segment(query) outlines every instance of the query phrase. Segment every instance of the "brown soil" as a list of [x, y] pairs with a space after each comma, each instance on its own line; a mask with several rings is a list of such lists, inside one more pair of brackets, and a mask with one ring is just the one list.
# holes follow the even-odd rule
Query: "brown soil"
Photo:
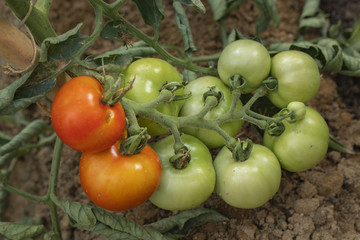
[[[309, 103], [323, 115], [329, 125], [331, 134], [344, 143], [350, 149], [355, 151], [355, 155], [345, 155], [330, 149], [324, 160], [311, 170], [300, 173], [291, 173], [284, 171], [280, 189], [273, 199], [260, 208], [249, 210], [237, 209], [229, 206], [214, 194], [201, 206], [215, 210], [228, 217], [229, 221], [207, 224], [198, 228], [185, 239], [196, 239], [200, 240], [211, 239], [298, 239], [324, 240], [341, 239], [353, 240], [360, 239], [360, 133], [359, 92], [360, 82], [358, 78], [354, 78], [324, 73], [320, 93]], [[36, 151], [32, 151], [19, 159], [16, 169], [9, 182], [15, 186], [35, 194], [44, 194], [47, 187], [52, 154], [52, 145]], [[86, 22], [81, 31], [89, 34], [94, 27], [92, 7], [85, 1], [54, 0], [50, 17], [58, 33], [62, 33], [74, 27], [80, 22]], [[210, 54], [221, 51], [221, 40], [219, 34], [219, 28], [214, 22], [208, 5], [208, 13], [203, 15], [191, 9], [187, 9], [193, 31], [195, 43], [198, 49], [197, 55]], [[88, 204], [92, 204], [84, 194], [79, 183], [78, 170], [79, 153], [65, 147], [62, 158], [58, 197]], [[299, 1], [277, 1], [282, 23], [278, 28], [271, 27], [260, 37], [270, 42], [281, 41], [290, 42], [297, 38], [297, 26], [304, 0]], [[8, 206], [5, 216], [5, 221], [19, 221], [24, 218], [30, 218], [45, 224], [50, 224], [48, 208], [44, 205], [33, 202], [11, 194], [8, 201]], [[345, 27], [351, 27], [360, 9], [360, 4], [357, 0], [339, 1], [323, 0], [321, 7], [328, 12], [332, 23], [343, 20]], [[252, 1], [246, 1], [242, 6], [231, 15], [227, 21], [229, 30], [236, 28], [248, 37], [254, 36], [258, 11]], [[157, 208], [148, 201], [135, 209], [119, 213], [141, 224], [146, 224], [177, 213], [162, 210]], [[164, 1], [166, 17], [161, 27], [160, 42], [182, 46], [182, 42], [174, 20], [174, 13], [171, 7], [171, 1]], [[62, 230], [64, 239], [102, 239], [98, 235], [71, 227], [66, 216], [60, 212]], [[148, 33], [152, 32], [151, 28], [143, 24], [134, 6], [129, 3], [121, 10], [125, 18]], [[113, 48], [118, 44], [111, 41], [99, 41], [87, 54], [97, 54]], [[29, 118], [41, 117], [46, 118], [35, 105], [27, 109], [26, 113]], [[0, 16], [11, 17], [10, 13], [0, 1]], [[11, 80], [1, 74], [1, 89]], [[252, 135], [247, 128], [241, 136]], [[15, 132], [20, 129], [6, 129]], [[12, 127], [3, 125], [1, 129]]]

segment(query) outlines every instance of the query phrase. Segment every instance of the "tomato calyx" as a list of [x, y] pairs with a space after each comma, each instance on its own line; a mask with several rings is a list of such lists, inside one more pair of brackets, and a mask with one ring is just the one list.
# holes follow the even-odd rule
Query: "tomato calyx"
[[247, 84], [247, 80], [245, 78], [238, 74], [236, 74], [228, 78], [228, 81], [231, 89], [234, 90], [245, 90]]
[[278, 88], [278, 81], [275, 77], [271, 76], [270, 76], [262, 82], [264, 83], [262, 84], [265, 84], [266, 89], [270, 92], [275, 92]]
[[269, 120], [267, 123], [266, 129], [267, 133], [271, 136], [279, 136], [285, 131], [285, 127], [283, 123], [280, 121], [273, 120]]
[[204, 102], [206, 102], [207, 98], [211, 96], [213, 96], [216, 98], [217, 102], [216, 106], [224, 97], [223, 93], [220, 91], [216, 91], [216, 87], [215, 86], [211, 86], [213, 87], [210, 87], [208, 91], [206, 91], [203, 95]]
[[176, 150], [175, 151], [175, 155], [171, 157], [170, 157], [169, 161], [175, 169], [183, 169], [187, 167], [191, 159], [190, 151], [184, 144], [182, 147]]
[[244, 141], [237, 139], [235, 146], [231, 149], [230, 147], [229, 150], [232, 151], [233, 158], [237, 161], [246, 161], [250, 156], [252, 150], [253, 144], [253, 142], [249, 139], [247, 139]]
[[134, 78], [127, 87], [123, 88], [120, 87], [122, 82], [122, 81], [121, 77], [113, 78], [115, 77], [111, 76], [108, 75], [103, 78], [102, 83], [104, 89], [103, 92], [103, 96], [101, 100], [102, 103], [111, 106], [115, 105], [126, 93], [128, 91], [131, 89], [135, 80], [135, 76]]
[[160, 88], [159, 92], [166, 90], [170, 91], [173, 95], [173, 96], [170, 101], [170, 102], [173, 101], [184, 100], [188, 99], [191, 95], [191, 93], [183, 94], [175, 94], [175, 91], [180, 90], [178, 89], [184, 88], [184, 84], [183, 83], [175, 82], [170, 82], [165, 84]]
[[141, 128], [141, 130], [138, 134], [128, 137], [125, 141], [120, 144], [120, 150], [123, 155], [128, 156], [134, 155], [140, 153], [147, 144], [147, 142], [150, 138], [150, 137], [147, 133], [147, 132], [146, 128]]

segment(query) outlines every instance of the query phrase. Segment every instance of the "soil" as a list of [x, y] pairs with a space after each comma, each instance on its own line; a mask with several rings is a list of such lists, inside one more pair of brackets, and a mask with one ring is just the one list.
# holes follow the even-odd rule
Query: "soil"
[[[228, 221], [206, 224], [195, 229], [186, 239], [202, 240], [229, 239], [264, 239], [330, 240], [334, 239], [353, 240], [360, 240], [360, 121], [359, 94], [360, 82], [359, 78], [323, 73], [321, 88], [317, 96], [308, 104], [320, 112], [328, 123], [332, 135], [345, 144], [348, 148], [356, 153], [352, 155], [344, 154], [330, 149], [322, 162], [310, 170], [299, 173], [283, 172], [281, 185], [278, 193], [265, 205], [256, 209], [248, 210], [234, 208], [226, 204], [214, 194], [201, 206], [215, 210], [229, 218]], [[45, 194], [47, 187], [53, 147], [49, 146], [32, 151], [19, 159], [16, 168], [9, 181], [14, 186], [35, 194]], [[81, 32], [89, 34], [94, 27], [92, 7], [84, 0], [73, 1], [69, 0], [54, 0], [50, 17], [56, 31], [60, 34], [74, 27], [80, 22], [85, 22]], [[192, 9], [186, 9], [193, 31], [195, 44], [198, 50], [196, 55], [212, 54], [221, 50], [220, 28], [214, 21], [207, 1], [203, 1], [208, 12], [204, 15]], [[59, 180], [58, 197], [92, 205], [83, 192], [79, 183], [78, 170], [79, 153], [65, 147], [63, 152]], [[281, 19], [280, 26], [276, 28], [271, 25], [268, 30], [259, 36], [270, 43], [275, 41], [292, 42], [297, 38], [297, 27], [304, 1], [291, 1], [279, 0], [277, 4]], [[51, 225], [47, 206], [10, 194], [4, 218], [5, 221], [20, 221], [25, 218], [47, 225]], [[342, 21], [342, 28], [350, 28], [358, 16], [360, 9], [360, 2], [356, 0], [339, 1], [323, 0], [320, 7], [329, 14], [329, 22], [334, 23]], [[228, 26], [227, 31], [236, 28], [247, 37], [254, 36], [257, 17], [259, 13], [253, 1], [246, 0], [241, 7], [232, 13], [227, 21]], [[147, 202], [134, 209], [118, 213], [136, 221], [140, 224], [146, 224], [177, 213], [159, 209]], [[171, 7], [171, 1], [163, 1], [165, 5], [165, 13], [166, 17], [161, 26], [160, 39], [162, 43], [182, 46], [182, 41], [174, 19], [174, 12]], [[102, 239], [99, 235], [71, 227], [67, 217], [59, 211], [64, 239]], [[121, 10], [124, 17], [147, 33], [151, 34], [151, 28], [144, 25], [135, 8], [131, 3], [127, 3]], [[111, 41], [98, 41], [86, 54], [99, 54], [120, 45]], [[36, 105], [32, 105], [25, 112], [28, 119], [40, 117], [50, 121]], [[0, 16], [13, 19], [10, 12], [0, 1]], [[0, 88], [5, 86], [13, 79], [0, 73]], [[12, 125], [4, 125], [0, 128], [12, 132], [20, 131]], [[241, 132], [241, 137], [254, 136], [248, 127]]]

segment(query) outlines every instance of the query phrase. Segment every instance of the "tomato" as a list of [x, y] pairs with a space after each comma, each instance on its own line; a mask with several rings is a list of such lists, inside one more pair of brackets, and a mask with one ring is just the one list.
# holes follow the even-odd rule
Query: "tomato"
[[[191, 97], [186, 100], [180, 112], [179, 116], [188, 116], [196, 114], [200, 112], [204, 105], [204, 99], [203, 94], [215, 85], [215, 91], [220, 91], [223, 96], [217, 106], [212, 109], [205, 115], [205, 119], [209, 119], [216, 120], [229, 111], [232, 105], [233, 97], [228, 87], [218, 78], [211, 76], [205, 76], [194, 80], [185, 86], [185, 92], [191, 92]], [[180, 129], [185, 133], [192, 135], [198, 138], [210, 148], [215, 148], [223, 146], [225, 143], [225, 139], [213, 130], [195, 127], [184, 127]], [[239, 133], [243, 122], [240, 119], [235, 121], [227, 122], [220, 126], [224, 131], [232, 137]], [[239, 110], [242, 106], [240, 99], [237, 103], [236, 110]]]
[[[142, 58], [130, 64], [124, 73], [124, 83], [129, 86], [129, 82], [135, 79], [132, 89], [126, 93], [125, 97], [139, 103], [148, 103], [156, 99], [160, 95], [160, 90], [165, 83], [174, 82], [182, 83], [182, 79], [180, 75], [174, 67], [162, 59], [150, 58]], [[183, 100], [160, 104], [156, 109], [160, 112], [172, 116], [177, 116], [181, 108]], [[151, 135], [160, 135], [166, 133], [168, 130], [151, 120], [139, 118], [139, 125], [143, 127], [147, 127], [148, 133]], [[183, 94], [183, 89], [175, 90], [175, 94]]]
[[214, 165], [217, 177], [215, 191], [226, 203], [234, 207], [247, 209], [259, 207], [264, 204], [273, 197], [279, 188], [281, 180], [281, 167], [275, 155], [267, 148], [258, 144], [254, 144], [248, 159], [244, 161], [238, 161], [233, 158], [232, 152], [226, 147], [222, 148], [214, 160]]
[[96, 152], [104, 150], [108, 148], [120, 138], [124, 131], [126, 122], [124, 110], [119, 102], [112, 106], [101, 103], [103, 88], [100, 83], [94, 78], [86, 76], [80, 77], [76, 77], [70, 80], [62, 86], [56, 95], [53, 101], [51, 113], [52, 123], [55, 131], [61, 140], [70, 147], [81, 152]]
[[277, 89], [274, 91], [269, 91], [268, 96], [271, 102], [276, 106], [280, 108], [287, 106], [287, 104], [293, 101], [298, 101], [306, 103], [316, 95], [320, 87], [320, 83], [321, 81], [318, 67], [314, 59], [304, 52], [293, 50], [287, 50], [289, 51], [284, 51], [277, 54], [272, 58], [271, 71], [272, 76], [277, 79]]
[[238, 40], [231, 43], [224, 48], [219, 58], [217, 67], [219, 75], [222, 80], [225, 84], [229, 85], [228, 79], [233, 76], [237, 74], [241, 76], [246, 82], [244, 93], [250, 93], [261, 85], [263, 80], [267, 78], [270, 72], [271, 63], [271, 59], [269, 54], [267, 50], [263, 45], [256, 41], [247, 39], [241, 39], [243, 40]]
[[[279, 136], [270, 136], [265, 130], [264, 141], [264, 145], [271, 149], [275, 154], [279, 160], [282, 168], [292, 172], [298, 172], [307, 170], [313, 167], [323, 159], [328, 149], [329, 131], [327, 124], [320, 114], [314, 109], [304, 105], [305, 110], [305, 114], [294, 123], [290, 123], [283, 119], [283, 123], [285, 127], [285, 131]], [[300, 112], [302, 116], [302, 110], [296, 107], [296, 112]], [[291, 104], [288, 108], [291, 110]]]
[[112, 147], [104, 151], [95, 153], [82, 153], [79, 169], [80, 181], [83, 189], [87, 196], [97, 205], [102, 208], [113, 211], [120, 211], [133, 208], [145, 202], [153, 193], [157, 188], [160, 182], [161, 176], [161, 163], [157, 155], [152, 148], [147, 145], [140, 153], [130, 156], [123, 156], [119, 150], [119, 144], [114, 144]]
[[210, 152], [206, 146], [201, 141], [190, 135], [182, 134], [181, 139], [185, 145], [190, 151], [191, 159], [187, 167], [183, 169], [177, 169], [169, 162], [169, 158], [174, 155], [174, 150], [173, 148], [174, 140], [172, 136], [168, 136], [157, 142], [152, 146], [160, 158], [163, 170], [162, 177], [159, 187], [149, 199], [152, 203], [160, 208], [168, 210], [181, 210], [193, 208], [199, 205], [209, 198], [214, 189], [215, 183], [215, 173]]

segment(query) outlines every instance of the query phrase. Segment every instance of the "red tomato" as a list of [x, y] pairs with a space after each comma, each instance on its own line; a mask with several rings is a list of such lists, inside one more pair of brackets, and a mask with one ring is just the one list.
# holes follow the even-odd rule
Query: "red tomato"
[[133, 208], [143, 203], [152, 195], [159, 185], [162, 173], [161, 163], [156, 153], [151, 147], [147, 146], [139, 153], [131, 156], [123, 156], [119, 150], [119, 144], [114, 144], [110, 149], [96, 153], [83, 153], [81, 157], [79, 169], [80, 179], [81, 184], [84, 191], [91, 200], [97, 205], [102, 208], [113, 211], [120, 211]]
[[57, 134], [62, 141], [69, 146], [74, 149], [81, 152], [96, 152], [104, 150], [110, 147], [120, 138], [124, 131], [126, 122], [124, 110], [119, 102], [112, 106], [101, 103], [103, 88], [97, 80], [91, 77], [81, 76], [72, 79], [62, 86], [56, 95], [53, 102], [51, 116], [54, 129]]

